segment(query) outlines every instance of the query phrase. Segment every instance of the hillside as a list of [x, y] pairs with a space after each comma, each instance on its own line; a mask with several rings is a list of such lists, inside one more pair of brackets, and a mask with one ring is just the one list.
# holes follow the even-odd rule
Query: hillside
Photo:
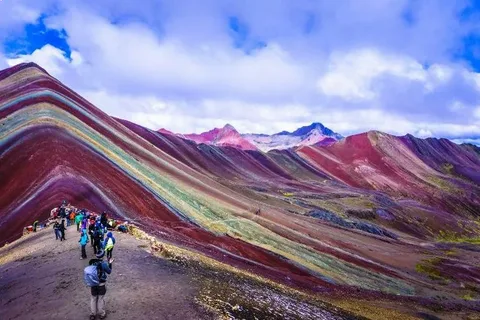
[[[51, 209], [64, 199], [83, 207], [98, 211], [108, 210], [113, 215], [134, 223], [159, 240], [265, 280], [306, 292], [313, 298], [326, 295], [349, 311], [361, 312], [347, 302], [347, 297], [375, 309], [380, 307], [371, 301], [381, 301], [386, 309], [414, 315], [418, 312], [443, 313], [434, 308], [439, 304], [448, 315], [459, 308], [466, 312], [476, 311], [477, 302], [463, 299], [467, 295], [473, 300], [478, 299], [480, 252], [476, 244], [479, 238], [480, 187], [478, 177], [480, 158], [476, 152], [445, 140], [390, 136], [376, 131], [348, 137], [336, 142], [267, 152], [239, 147], [238, 136], [230, 127], [213, 135], [221, 145], [197, 143], [164, 131], [157, 132], [127, 121], [110, 117], [34, 64], [23, 64], [0, 72], [0, 178], [0, 244], [13, 241], [19, 237], [24, 226], [47, 218]], [[13, 244], [2, 249], [15, 254], [17, 246]], [[396, 306], [400, 298], [408, 307]]]

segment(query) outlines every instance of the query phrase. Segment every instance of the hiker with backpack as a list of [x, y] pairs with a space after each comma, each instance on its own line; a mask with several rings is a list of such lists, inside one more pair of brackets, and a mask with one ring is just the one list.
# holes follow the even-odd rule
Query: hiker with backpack
[[91, 288], [91, 310], [90, 319], [95, 320], [98, 313], [100, 319], [104, 319], [106, 316], [105, 305], [105, 301], [107, 274], [111, 274], [112, 268], [113, 258], [107, 261], [102, 261], [105, 254], [105, 251], [101, 251], [96, 254], [97, 259], [91, 259], [88, 266], [84, 269], [84, 281], [87, 286]]
[[79, 259], [83, 259], [87, 258], [86, 251], [86, 245], [87, 245], [89, 241], [87, 233], [85, 229], [82, 229], [82, 231], [81, 236], [79, 241], [81, 248], [81, 258]]
[[112, 232], [108, 232], [107, 236], [103, 243], [103, 247], [107, 255], [107, 259], [111, 259], [112, 257], [113, 250], [115, 243], [115, 239], [113, 236]]

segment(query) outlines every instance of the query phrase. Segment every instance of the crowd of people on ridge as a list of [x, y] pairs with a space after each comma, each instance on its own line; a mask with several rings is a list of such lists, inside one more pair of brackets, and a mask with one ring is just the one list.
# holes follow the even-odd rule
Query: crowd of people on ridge
[[[52, 222], [56, 240], [65, 241], [65, 232], [67, 227], [75, 225], [77, 230], [80, 234], [79, 242], [81, 254], [80, 259], [87, 259], [86, 248], [89, 242], [93, 250], [94, 258], [89, 260], [88, 266], [84, 270], [84, 278], [85, 284], [91, 288], [91, 297], [90, 302], [91, 310], [90, 319], [95, 320], [98, 313], [100, 319], [106, 318], [105, 301], [107, 274], [110, 274], [112, 270], [113, 256], [113, 251], [116, 241], [111, 230], [116, 229], [123, 232], [127, 231], [125, 225], [118, 225], [114, 219], [108, 219], [106, 211], [99, 215], [86, 209], [79, 209], [74, 207], [64, 200], [61, 205], [57, 208], [52, 209], [50, 218]], [[32, 231], [36, 232], [38, 221], [35, 222]], [[106, 255], [107, 261], [102, 260]]]

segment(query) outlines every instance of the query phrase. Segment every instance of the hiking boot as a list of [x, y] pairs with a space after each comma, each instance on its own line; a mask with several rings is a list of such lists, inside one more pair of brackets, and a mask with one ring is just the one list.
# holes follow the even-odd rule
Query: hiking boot
[[96, 316], [94, 315], [90, 315], [89, 319], [91, 320], [95, 320], [96, 318]]
[[105, 319], [107, 316], [106, 312], [103, 316], [101, 315], [100, 314], [99, 319]]

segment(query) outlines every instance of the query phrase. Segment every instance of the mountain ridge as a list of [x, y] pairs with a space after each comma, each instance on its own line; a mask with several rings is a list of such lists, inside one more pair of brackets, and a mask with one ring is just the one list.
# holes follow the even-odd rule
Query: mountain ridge
[[[213, 144], [198, 143], [180, 136], [151, 130], [131, 122], [111, 117], [54, 78], [30, 66], [22, 65], [0, 72], [0, 175], [2, 179], [0, 186], [0, 245], [19, 236], [24, 226], [47, 219], [51, 209], [64, 199], [99, 212], [106, 210], [113, 216], [140, 226], [162, 240], [222, 263], [239, 272], [247, 270], [260, 278], [303, 290], [315, 297], [335, 292], [340, 298], [354, 292], [361, 303], [371, 303], [371, 299], [386, 301], [396, 309], [397, 301], [414, 301], [416, 306], [444, 292], [458, 298], [466, 293], [462, 284], [475, 284], [480, 274], [476, 262], [480, 257], [470, 246], [480, 234], [476, 223], [480, 209], [480, 156], [473, 150], [443, 139], [422, 139], [411, 136], [399, 137], [375, 131], [350, 136], [325, 147], [319, 139], [319, 128], [314, 128], [316, 143], [266, 152], [232, 147], [229, 142], [239, 143], [245, 140], [233, 127], [225, 126], [207, 137]], [[434, 268], [450, 282], [448, 288], [418, 271], [417, 265], [433, 257], [440, 257]], [[455, 249], [455, 258], [447, 253]]]
[[293, 148], [304, 145], [329, 145], [343, 138], [340, 134], [334, 132], [320, 123], [315, 122], [310, 125], [301, 127], [292, 132], [284, 131], [270, 135], [264, 134], [240, 134], [232, 125], [227, 124], [222, 128], [215, 128], [199, 134], [177, 134], [178, 136], [187, 138], [198, 143], [202, 143], [220, 146], [230, 146], [239, 148], [245, 150], [254, 150], [258, 149], [266, 152], [275, 149], [286, 149]]

